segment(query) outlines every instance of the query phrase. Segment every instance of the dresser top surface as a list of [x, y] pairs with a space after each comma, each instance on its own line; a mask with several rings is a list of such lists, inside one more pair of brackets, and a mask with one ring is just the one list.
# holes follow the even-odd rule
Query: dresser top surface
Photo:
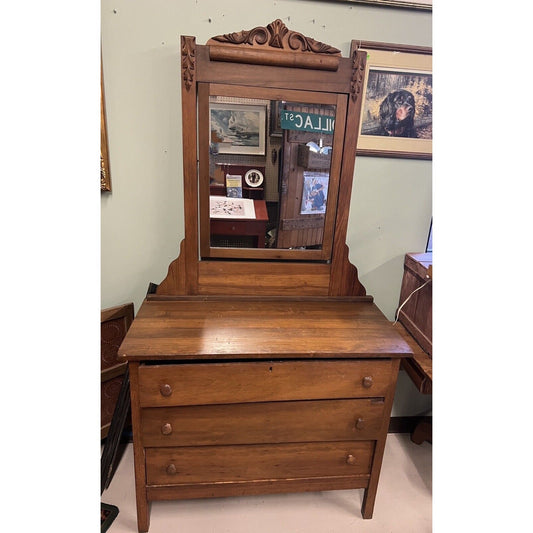
[[177, 298], [170, 300], [145, 300], [118, 351], [119, 355], [131, 360], [158, 360], [227, 359], [237, 358], [260, 359], [281, 357], [306, 358], [364, 358], [401, 357], [413, 355], [409, 347], [374, 303], [332, 299], [316, 300], [250, 298], [246, 299]]

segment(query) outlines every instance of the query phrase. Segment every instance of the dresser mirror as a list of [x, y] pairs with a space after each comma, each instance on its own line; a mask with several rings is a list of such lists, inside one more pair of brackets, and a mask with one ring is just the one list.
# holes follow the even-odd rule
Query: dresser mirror
[[286, 91], [215, 84], [200, 84], [198, 89], [200, 224], [201, 256], [205, 258], [297, 258], [327, 261], [331, 256], [341, 163], [347, 96], [316, 92]]
[[366, 57], [364, 52], [354, 50], [349, 58], [342, 57], [340, 50], [288, 29], [280, 19], [265, 26], [217, 36], [200, 45], [193, 36], [181, 36], [181, 59], [185, 237], [181, 243], [179, 256], [171, 263], [167, 276], [157, 288], [157, 295], [178, 295], [249, 294], [251, 286], [256, 294], [325, 296], [350, 295], [365, 296], [365, 290], [358, 280], [356, 268], [349, 262], [346, 235], [354, 168]]

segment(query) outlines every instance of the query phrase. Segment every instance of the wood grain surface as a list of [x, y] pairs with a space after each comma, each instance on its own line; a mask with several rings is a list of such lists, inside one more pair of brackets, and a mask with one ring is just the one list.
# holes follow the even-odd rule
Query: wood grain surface
[[143, 440], [145, 447], [166, 446], [208, 446], [217, 445], [336, 441], [376, 439], [381, 428], [384, 405], [383, 400], [365, 399], [281, 402], [160, 408], [145, 408], [141, 412]]
[[[320, 443], [238, 446], [193, 447], [171, 448], [146, 448], [147, 485], [190, 483], [243, 481], [286, 479], [369, 474], [374, 445], [372, 441]], [[353, 461], [348, 462], [351, 455]], [[175, 467], [169, 469], [170, 464]]]
[[320, 358], [409, 356], [413, 354], [410, 348], [374, 304], [366, 302], [356, 302], [337, 300], [268, 300], [257, 298], [247, 299], [181, 299], [161, 301], [145, 301], [119, 350], [119, 355], [130, 359], [185, 360], [189, 358], [235, 358], [242, 357], [262, 359], [274, 357], [293, 358]]
[[236, 362], [226, 363], [158, 364], [142, 365], [139, 369], [139, 394], [141, 407], [162, 407], [196, 405], [229, 404], [233, 403], [330, 399], [383, 397], [387, 394], [395, 369], [393, 361], [389, 359], [379, 360], [331, 360], [272, 361]]

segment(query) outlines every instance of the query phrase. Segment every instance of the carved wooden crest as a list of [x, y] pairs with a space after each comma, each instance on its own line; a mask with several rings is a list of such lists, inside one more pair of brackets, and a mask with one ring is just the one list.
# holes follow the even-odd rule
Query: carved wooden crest
[[315, 40], [300, 33], [289, 30], [281, 20], [277, 19], [265, 27], [257, 27], [251, 30], [231, 33], [214, 37], [208, 41], [207, 45], [218, 43], [233, 45], [247, 45], [255, 47], [263, 47], [276, 49], [280, 51], [297, 52], [309, 52], [318, 54], [341, 55], [340, 50], [329, 45]]

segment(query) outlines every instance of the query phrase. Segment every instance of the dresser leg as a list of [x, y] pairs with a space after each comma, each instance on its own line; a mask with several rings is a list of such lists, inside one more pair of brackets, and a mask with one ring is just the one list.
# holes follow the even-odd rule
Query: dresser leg
[[371, 474], [367, 488], [365, 489], [361, 512], [364, 519], [371, 519], [373, 515], [374, 506], [377, 493], [378, 484], [383, 460], [391, 414], [400, 362], [401, 359], [391, 360], [393, 378], [389, 385], [389, 389], [385, 397], [384, 414], [384, 422], [381, 429], [380, 435], [376, 442], [371, 468]]
[[374, 506], [377, 493], [378, 483], [383, 459], [386, 440], [386, 432], [383, 437], [379, 439], [376, 443], [368, 487], [365, 489], [361, 512], [364, 519], [371, 519], [373, 515]]
[[371, 519], [373, 515], [374, 506], [376, 498], [379, 478], [383, 458], [385, 443], [383, 438], [382, 440], [377, 442], [372, 466], [371, 475], [368, 486], [365, 490], [363, 499], [361, 512], [364, 519]]
[[138, 376], [139, 368], [139, 363], [133, 362], [129, 362], [129, 367], [131, 387], [130, 386], [131, 400], [131, 411], [133, 434], [134, 469], [135, 475], [135, 488], [137, 511], [137, 521], [139, 533], [148, 533], [150, 517], [150, 507], [147, 497], [146, 486], [145, 452], [142, 441], [140, 414], [141, 407], [138, 395], [139, 385], [139, 380]]
[[369, 488], [365, 489], [361, 511], [363, 519], [372, 519], [376, 494], [376, 489], [372, 490]]
[[147, 533], [149, 529], [150, 517], [150, 503], [144, 499], [137, 497], [137, 517], [138, 529], [139, 533]]

